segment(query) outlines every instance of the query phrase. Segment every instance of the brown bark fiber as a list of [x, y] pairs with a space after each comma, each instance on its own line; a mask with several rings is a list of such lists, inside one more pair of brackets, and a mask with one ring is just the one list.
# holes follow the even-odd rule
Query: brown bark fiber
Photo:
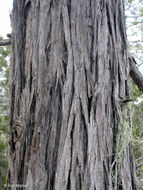
[[14, 5], [12, 15], [12, 54], [11, 77], [10, 83], [11, 89], [10, 125], [11, 133], [11, 141], [9, 165], [9, 184], [27, 184], [27, 190], [115, 190], [119, 189], [130, 190], [135, 190], [134, 168], [133, 165], [132, 155], [129, 146], [125, 152], [123, 160], [121, 164], [121, 170], [117, 170], [117, 164], [113, 165], [115, 159], [116, 139], [119, 124], [122, 118], [121, 103], [125, 99], [129, 98], [129, 69], [123, 12], [123, 0], [112, 0], [108, 1], [104, 0], [29, 0], [25, 1], [14, 0]]

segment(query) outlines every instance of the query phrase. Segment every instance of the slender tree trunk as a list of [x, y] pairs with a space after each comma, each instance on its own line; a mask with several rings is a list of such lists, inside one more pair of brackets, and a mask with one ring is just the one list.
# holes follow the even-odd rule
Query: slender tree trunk
[[10, 118], [11, 140], [9, 166], [9, 184], [26, 184], [28, 190], [105, 190], [115, 190], [119, 189], [130, 190], [135, 190], [135, 175], [132, 152], [129, 146], [124, 150], [122, 161], [119, 166], [116, 159], [117, 139], [118, 129], [122, 120], [122, 111], [121, 106], [125, 100], [129, 99], [129, 68], [123, 12], [123, 0], [47, 0], [29, 0], [25, 1], [14, 0], [14, 5], [12, 15], [12, 42], [11, 87], [11, 103]]

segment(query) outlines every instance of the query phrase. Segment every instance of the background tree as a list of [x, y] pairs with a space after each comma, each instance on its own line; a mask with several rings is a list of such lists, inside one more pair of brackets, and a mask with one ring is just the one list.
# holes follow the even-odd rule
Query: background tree
[[[3, 186], [6, 182], [7, 168], [8, 168], [7, 161], [7, 157], [8, 139], [8, 133], [9, 111], [9, 87], [8, 83], [9, 73], [9, 57], [10, 49], [7, 45], [7, 47], [0, 47], [0, 160], [1, 158], [0, 165], [0, 173], [1, 171], [0, 180], [1, 187], [0, 189], [2, 189], [2, 184]], [[2, 40], [2, 37], [0, 37], [0, 40]]]

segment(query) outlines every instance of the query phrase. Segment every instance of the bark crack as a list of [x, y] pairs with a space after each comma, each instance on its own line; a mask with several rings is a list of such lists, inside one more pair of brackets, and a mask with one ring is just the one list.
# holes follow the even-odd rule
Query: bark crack
[[74, 114], [73, 121], [73, 122], [70, 135], [71, 145], [70, 151], [71, 151], [70, 155], [71, 155], [70, 165], [68, 177], [67, 190], [70, 190], [71, 188], [71, 180], [70, 176], [71, 178], [72, 168], [72, 163], [73, 149], [74, 148], [73, 145], [74, 136], [73, 132], [74, 134], [75, 120], [75, 116]]

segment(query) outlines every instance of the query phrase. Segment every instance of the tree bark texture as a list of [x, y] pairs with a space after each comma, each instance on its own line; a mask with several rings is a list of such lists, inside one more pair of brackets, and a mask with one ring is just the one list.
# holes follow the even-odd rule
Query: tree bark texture
[[11, 138], [10, 142], [9, 179], [9, 184], [26, 184], [28, 190], [108, 190], [115, 190], [120, 189], [129, 190], [136, 189], [135, 185], [133, 161], [131, 152], [129, 146], [125, 152], [125, 155], [121, 164], [121, 170], [117, 169], [116, 164], [113, 164], [115, 159], [116, 137], [118, 130], [118, 126], [122, 119], [121, 102], [129, 97], [129, 67], [127, 51], [123, 11], [123, 0], [112, 0], [108, 1], [104, 0], [29, 0], [25, 1], [14, 0], [14, 5], [12, 15], [12, 53], [11, 76], [10, 83], [11, 89], [10, 122]]

